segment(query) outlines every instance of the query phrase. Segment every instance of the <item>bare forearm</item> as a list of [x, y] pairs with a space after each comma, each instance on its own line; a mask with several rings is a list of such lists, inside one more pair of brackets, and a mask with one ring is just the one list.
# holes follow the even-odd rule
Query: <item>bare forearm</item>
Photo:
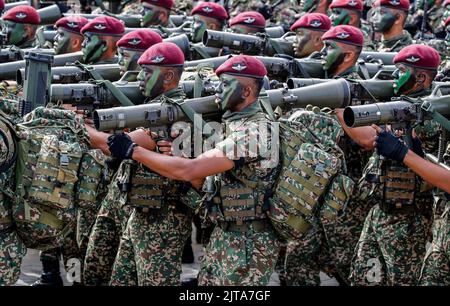
[[416, 154], [411, 150], [409, 150], [403, 161], [406, 166], [407, 166], [426, 181], [435, 186], [445, 191], [450, 193], [450, 172], [442, 167], [426, 160], [422, 158]]
[[373, 139], [376, 135], [376, 131], [370, 126], [365, 127], [361, 127], [351, 128], [346, 125], [343, 116], [343, 109], [336, 109], [335, 113], [345, 133], [360, 146], [366, 150], [370, 151], [374, 149]]
[[111, 154], [108, 147], [107, 142], [108, 138], [110, 134], [102, 132], [97, 131], [97, 130], [89, 125], [85, 125], [88, 132], [90, 138], [91, 144], [91, 148], [95, 149], [99, 149], [105, 154], [109, 155]]
[[188, 164], [193, 162], [188, 159], [179, 157], [169, 156], [151, 151], [141, 147], [137, 146], [134, 150], [132, 157], [134, 161], [135, 160], [143, 164], [150, 169], [155, 172], [165, 177], [176, 180], [181, 180], [190, 181], [191, 177], [186, 176], [186, 173], [189, 173], [190, 165]]

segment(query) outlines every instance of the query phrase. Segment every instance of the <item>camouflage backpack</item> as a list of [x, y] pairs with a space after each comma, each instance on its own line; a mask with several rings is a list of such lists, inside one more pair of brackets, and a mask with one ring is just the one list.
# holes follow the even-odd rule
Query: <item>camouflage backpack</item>
[[93, 197], [96, 191], [100, 174], [101, 160], [97, 160], [93, 150], [88, 151], [89, 140], [83, 124], [76, 116], [74, 112], [62, 109], [39, 107], [32, 112], [26, 115], [22, 123], [17, 125], [16, 129], [19, 136], [18, 155], [16, 166], [16, 198], [13, 211], [13, 217], [16, 223], [18, 232], [27, 247], [44, 250], [60, 246], [62, 240], [72, 224], [76, 219], [76, 203], [80, 203], [81, 207], [94, 203]]
[[328, 115], [305, 110], [299, 110], [291, 115], [288, 119], [284, 118], [279, 120], [280, 124], [281, 168], [270, 202], [270, 210], [268, 214], [275, 228], [282, 237], [289, 239], [301, 238], [303, 234], [307, 232], [311, 225], [319, 223], [321, 218], [334, 219], [342, 212], [353, 190], [354, 182], [345, 174], [345, 168], [342, 162], [343, 155], [337, 144], [341, 129], [339, 123]]

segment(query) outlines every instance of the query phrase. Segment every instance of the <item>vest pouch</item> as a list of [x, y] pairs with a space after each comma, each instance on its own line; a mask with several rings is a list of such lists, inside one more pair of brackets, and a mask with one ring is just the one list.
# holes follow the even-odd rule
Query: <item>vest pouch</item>
[[283, 237], [287, 239], [301, 238], [303, 234], [309, 230], [311, 223], [317, 223], [317, 213], [324, 195], [327, 191], [331, 182], [341, 167], [340, 159], [316, 146], [309, 143], [302, 143], [294, 159], [287, 165], [283, 165], [278, 179], [273, 197], [271, 199], [271, 204], [269, 216], [274, 226]]
[[78, 180], [78, 170], [82, 155], [82, 151], [78, 142], [67, 143], [59, 140], [56, 135], [47, 135], [42, 139], [42, 143], [32, 181], [29, 191], [29, 199], [38, 203], [54, 208], [66, 209], [73, 206], [75, 191], [75, 185]]
[[221, 186], [220, 190], [221, 204], [221, 211], [223, 215], [225, 221], [230, 221], [240, 223], [244, 221], [256, 220], [257, 215], [261, 215], [261, 211], [255, 211], [258, 209], [262, 210], [262, 206], [257, 206], [257, 201], [255, 198], [255, 194], [253, 189], [249, 187], [245, 186], [242, 183], [236, 182], [233, 184], [229, 184], [225, 186]]
[[324, 198], [323, 204], [321, 210], [321, 217], [330, 220], [335, 220], [338, 216], [342, 214], [353, 192], [355, 185], [354, 181], [349, 177], [342, 174], [338, 174], [333, 180], [327, 193]]
[[76, 200], [77, 206], [83, 209], [87, 209], [95, 207], [97, 204], [97, 196], [102, 183], [102, 177], [104, 169], [106, 165], [106, 157], [100, 150], [94, 149], [96, 150], [90, 150], [83, 154], [78, 175], [78, 183], [76, 189]]
[[164, 197], [164, 182], [165, 178], [156, 173], [146, 169], [141, 165], [141, 164], [137, 164], [135, 169], [132, 173], [131, 178], [131, 189], [128, 193], [128, 199], [127, 204], [137, 208], [160, 209], [162, 208]]
[[417, 178], [416, 174], [404, 166], [391, 161], [386, 161], [383, 167], [383, 198], [380, 207], [385, 213], [406, 212], [412, 212], [416, 210], [415, 199], [415, 192], [417, 185]]

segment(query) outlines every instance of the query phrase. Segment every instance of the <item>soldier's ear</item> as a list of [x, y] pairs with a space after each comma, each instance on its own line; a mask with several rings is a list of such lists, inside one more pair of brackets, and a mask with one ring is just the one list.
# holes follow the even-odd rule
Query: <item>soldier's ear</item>
[[71, 42], [72, 40], [72, 48], [75, 50], [77, 50], [82, 48], [82, 46], [81, 46], [84, 39], [83, 37], [72, 37]]
[[31, 38], [33, 35], [34, 37], [35, 31], [33, 26], [29, 24], [25, 24], [24, 26], [24, 30], [27, 36], [27, 37]]
[[416, 79], [416, 83], [421, 85], [425, 83], [428, 77], [426, 73], [422, 71], [418, 71], [420, 72], [417, 72]]
[[164, 81], [166, 84], [170, 83], [174, 80], [175, 76], [174, 70], [170, 69], [168, 70], [164, 73]]

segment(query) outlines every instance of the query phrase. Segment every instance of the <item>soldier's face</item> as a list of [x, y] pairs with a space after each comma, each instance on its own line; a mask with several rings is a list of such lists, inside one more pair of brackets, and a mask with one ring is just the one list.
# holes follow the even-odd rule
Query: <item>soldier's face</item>
[[159, 17], [161, 10], [156, 6], [146, 3], [142, 3], [141, 12], [142, 17], [141, 24], [142, 27], [147, 27], [153, 25], [158, 25], [160, 22]]
[[106, 42], [98, 35], [93, 34], [87, 31], [84, 35], [85, 38], [82, 44], [83, 59], [84, 63], [93, 63], [98, 61], [106, 50], [107, 46]]
[[203, 35], [207, 29], [207, 24], [206, 20], [199, 15], [195, 15], [193, 18], [194, 20], [192, 24], [191, 23], [192, 35], [192, 41], [195, 42], [201, 42], [203, 37]]
[[316, 7], [318, 3], [318, 0], [304, 0], [302, 1], [301, 1], [303, 5], [302, 10], [304, 12], [312, 12]]
[[7, 28], [7, 44], [11, 45], [15, 45], [18, 46], [24, 43], [27, 39], [27, 34], [25, 30], [25, 24], [17, 23], [6, 19], [5, 24]]
[[163, 88], [164, 80], [164, 74], [161, 67], [150, 65], [142, 65], [142, 69], [137, 78], [139, 82], [139, 86], [140, 90], [143, 95], [152, 99], [156, 97], [164, 92]]
[[309, 55], [313, 52], [319, 50], [315, 50], [313, 42], [311, 30], [306, 29], [302, 28], [298, 28], [296, 31], [296, 36], [293, 43], [294, 53], [295, 57], [300, 58], [305, 57]]
[[143, 53], [143, 52], [135, 50], [125, 49], [118, 47], [118, 63], [121, 74], [122, 75], [127, 71], [136, 71], [140, 69], [139, 65], [137, 64], [138, 60]]
[[328, 71], [328, 70], [332, 71], [336, 67], [340, 65], [342, 61], [345, 56], [345, 52], [343, 50], [336, 42], [332, 41], [324, 41], [324, 47], [321, 51], [321, 57], [322, 61], [321, 62], [323, 69], [324, 70]]
[[230, 27], [231, 32], [239, 34], [249, 34], [256, 33], [260, 32], [260, 29], [256, 27], [251, 27], [244, 25], [240, 24], [236, 24]]
[[350, 21], [350, 14], [349, 10], [341, 8], [334, 8], [330, 17], [330, 18], [332, 22], [333, 26], [342, 25], [348, 25]]
[[78, 51], [79, 50], [72, 50], [71, 39], [72, 38], [70, 33], [64, 30], [62, 29], [64, 28], [59, 27], [56, 34], [54, 38], [54, 42], [53, 46], [56, 54], [61, 54]]
[[238, 79], [231, 75], [225, 74], [220, 75], [220, 82], [218, 87], [216, 91], [216, 97], [223, 111], [229, 110], [233, 110], [237, 105], [243, 101], [242, 95], [243, 87], [238, 80]]
[[410, 92], [413, 88], [416, 82], [415, 81], [414, 73], [413, 68], [400, 63], [399, 63], [397, 64], [396, 65], [396, 69], [393, 73], [393, 76], [395, 81], [393, 85], [395, 94], [405, 94], [410, 93]]
[[397, 18], [395, 11], [385, 7], [379, 7], [374, 10], [372, 20], [374, 24], [375, 31], [384, 33], [390, 30]]

